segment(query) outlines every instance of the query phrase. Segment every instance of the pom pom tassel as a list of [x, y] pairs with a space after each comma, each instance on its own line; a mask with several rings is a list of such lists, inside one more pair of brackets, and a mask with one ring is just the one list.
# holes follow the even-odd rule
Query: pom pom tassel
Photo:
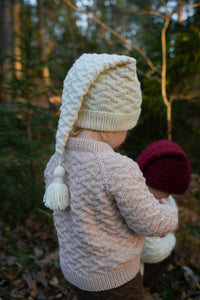
[[54, 181], [47, 187], [43, 200], [45, 206], [53, 210], [63, 210], [69, 206], [69, 191], [67, 186], [64, 182], [63, 177], [64, 179], [65, 172], [64, 168], [61, 166], [57, 166], [54, 172]]

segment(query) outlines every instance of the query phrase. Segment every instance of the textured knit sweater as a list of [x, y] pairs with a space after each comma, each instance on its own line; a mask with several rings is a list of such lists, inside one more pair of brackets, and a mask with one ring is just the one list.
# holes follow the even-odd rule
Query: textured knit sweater
[[[178, 221], [177, 210], [169, 205], [161, 205], [148, 190], [141, 172], [137, 164], [127, 157], [115, 152], [108, 144], [91, 140], [75, 138], [69, 138], [62, 159], [62, 165], [66, 171], [65, 180], [70, 192], [70, 207], [62, 211], [54, 211], [54, 221], [58, 237], [60, 253], [60, 263], [63, 274], [68, 281], [81, 289], [91, 291], [97, 291], [111, 289], [124, 284], [134, 278], [140, 269], [140, 255], [143, 249], [145, 236], [162, 236], [175, 229]], [[54, 154], [50, 160], [45, 171], [46, 187], [52, 182], [54, 169], [58, 164], [58, 155]]]
[[[143, 263], [142, 262], [149, 263], [158, 263], [167, 258], [171, 253], [175, 246], [176, 242], [176, 238], [174, 234], [170, 233], [169, 233], [164, 236], [158, 237], [146, 237], [145, 240], [145, 245], [142, 251], [141, 255], [141, 264]], [[178, 209], [175, 201], [173, 197], [170, 195], [166, 200], [170, 205], [177, 208]]]

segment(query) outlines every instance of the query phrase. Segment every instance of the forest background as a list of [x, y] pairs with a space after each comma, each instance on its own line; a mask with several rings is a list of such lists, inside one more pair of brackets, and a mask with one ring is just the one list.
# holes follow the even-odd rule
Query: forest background
[[[43, 171], [48, 160], [54, 152], [55, 136], [61, 100], [62, 84], [67, 72], [77, 58], [83, 53], [112, 53], [129, 55], [136, 58], [138, 75], [142, 88], [143, 99], [142, 112], [138, 125], [129, 135], [125, 145], [119, 150], [135, 159], [145, 146], [156, 140], [167, 138], [179, 144], [186, 152], [190, 160], [193, 176], [192, 186], [189, 193], [183, 200], [183, 226], [179, 230], [181, 247], [186, 246], [185, 237], [195, 236], [195, 244], [193, 250], [199, 247], [200, 227], [198, 219], [200, 199], [200, 166], [199, 162], [200, 150], [200, 2], [193, 0], [105, 0], [101, 1], [91, 0], [1, 0], [0, 13], [1, 30], [0, 35], [0, 167], [1, 196], [0, 212], [3, 241], [7, 243], [9, 237], [13, 239], [12, 230], [21, 231], [26, 221], [32, 218], [39, 225], [38, 230], [53, 231], [50, 214], [43, 206], [42, 201], [44, 189]], [[181, 255], [194, 270], [200, 277], [200, 258], [194, 250], [195, 258], [192, 263], [186, 260], [189, 251]], [[2, 270], [3, 281], [13, 267], [12, 263], [10, 269], [7, 261]], [[11, 242], [7, 254], [20, 257], [20, 253], [13, 250], [14, 246]], [[41, 240], [36, 239], [36, 243], [31, 244], [34, 249], [41, 248]], [[27, 262], [32, 266], [27, 248]], [[184, 227], [187, 222], [189, 227]]]

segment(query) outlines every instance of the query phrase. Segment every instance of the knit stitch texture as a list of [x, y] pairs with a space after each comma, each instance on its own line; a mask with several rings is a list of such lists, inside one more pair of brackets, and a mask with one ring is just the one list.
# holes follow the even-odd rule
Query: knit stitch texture
[[141, 99], [141, 93], [139, 81], [138, 81], [134, 62], [128, 64], [119, 65], [115, 68], [111, 68], [101, 73], [96, 80], [92, 83], [88, 92], [85, 96], [75, 125], [81, 128], [87, 128], [104, 131], [121, 131], [129, 129], [136, 124], [140, 113]]
[[139, 156], [136, 161], [141, 169], [146, 180], [147, 185], [155, 189], [171, 194], [181, 194], [185, 192], [189, 185], [190, 180], [191, 176], [191, 170], [190, 166], [189, 161], [186, 154], [181, 147], [177, 144], [171, 141], [163, 139], [152, 143], [147, 146], [142, 152]]
[[94, 54], [84, 54], [76, 61], [68, 72], [64, 82], [62, 97], [62, 104], [60, 110], [61, 111], [56, 136], [56, 152], [62, 156], [64, 147], [68, 138], [69, 133], [75, 123], [77, 127], [103, 131], [119, 131], [128, 130], [134, 127], [137, 123], [141, 111], [141, 107], [142, 98], [140, 86], [136, 72], [136, 62], [134, 58], [122, 55]]
[[[149, 263], [158, 263], [162, 261], [168, 257], [171, 253], [175, 246], [176, 242], [176, 238], [174, 234], [170, 233], [169, 233], [164, 236], [160, 237], [146, 237], [145, 240], [145, 245], [142, 251], [141, 256], [141, 264], [142, 262]], [[175, 201], [173, 197], [170, 195], [166, 200], [170, 205], [177, 208], [178, 209]]]
[[[91, 140], [75, 138], [69, 138], [62, 157], [62, 164], [66, 172], [65, 179], [70, 192], [70, 207], [62, 211], [54, 211], [54, 220], [59, 242], [61, 268], [66, 279], [74, 285], [83, 290], [96, 291], [111, 289], [124, 284], [136, 276], [140, 266], [140, 256], [144, 243], [144, 236], [162, 236], [175, 229], [178, 221], [177, 210], [169, 205], [161, 205], [148, 190], [141, 172], [137, 164], [130, 159], [115, 152], [108, 144]], [[54, 154], [47, 166], [45, 173], [46, 187], [52, 182], [54, 169], [58, 164], [58, 154]]]

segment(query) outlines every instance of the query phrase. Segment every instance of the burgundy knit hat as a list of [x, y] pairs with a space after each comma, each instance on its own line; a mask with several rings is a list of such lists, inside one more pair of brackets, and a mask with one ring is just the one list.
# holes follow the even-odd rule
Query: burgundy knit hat
[[146, 184], [151, 187], [170, 194], [180, 194], [184, 193], [187, 189], [189, 185], [191, 176], [191, 168], [186, 154], [180, 146], [175, 143], [168, 140], [161, 140], [154, 142], [146, 147], [139, 156], [136, 161], [138, 164], [146, 180]]

